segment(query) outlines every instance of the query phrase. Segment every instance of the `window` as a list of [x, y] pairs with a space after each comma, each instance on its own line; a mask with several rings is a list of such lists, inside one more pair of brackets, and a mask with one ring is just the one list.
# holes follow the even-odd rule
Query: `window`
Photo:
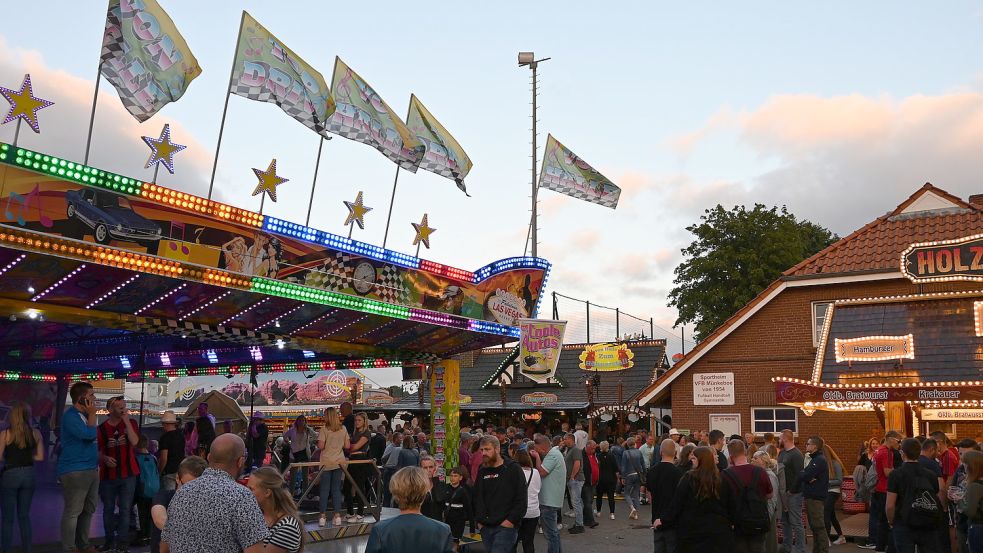
[[832, 302], [812, 302], [813, 341], [814, 347], [818, 347], [819, 344], [822, 338], [822, 333], [826, 318]]
[[757, 407], [752, 409], [752, 429], [754, 433], [761, 434], [766, 432], [777, 433], [788, 428], [797, 434], [797, 409], [790, 407]]

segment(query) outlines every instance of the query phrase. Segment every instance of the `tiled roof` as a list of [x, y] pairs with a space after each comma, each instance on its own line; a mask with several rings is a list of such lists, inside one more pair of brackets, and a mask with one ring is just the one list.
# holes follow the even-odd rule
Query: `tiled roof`
[[[783, 273], [787, 277], [806, 277], [818, 275], [886, 271], [898, 271], [900, 255], [911, 243], [959, 238], [983, 232], [983, 213], [980, 209], [965, 202], [930, 184], [926, 184], [895, 209], [880, 217]], [[945, 210], [904, 213], [905, 209], [928, 191], [947, 200], [960, 207]]]

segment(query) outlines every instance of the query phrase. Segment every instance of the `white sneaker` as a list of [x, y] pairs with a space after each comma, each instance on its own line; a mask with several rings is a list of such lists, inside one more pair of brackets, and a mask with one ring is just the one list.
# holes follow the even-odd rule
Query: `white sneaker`
[[357, 521], [355, 515], [347, 515], [345, 518], [345, 522], [348, 523], [353, 523]]
[[342, 523], [342, 519], [341, 515], [337, 514], [333, 517], [332, 524], [334, 526], [340, 526]]
[[832, 542], [834, 545], [838, 545], [845, 544], [846, 540], [845, 536], [841, 535], [841, 536], [836, 539], [836, 540]]
[[357, 522], [361, 522], [364, 520], [364, 516], [362, 515], [356, 515], [355, 517], [355, 521]]
[[631, 519], [637, 520], [638, 518], [638, 514], [636, 509], [632, 508], [628, 516]]
[[562, 530], [563, 528], [563, 524], [561, 523], [557, 525], [558, 530]]
[[574, 518], [576, 515], [575, 511], [571, 510], [567, 512], [566, 511], [565, 516], [572, 518]]
[[613, 520], [615, 520], [615, 514], [613, 513], [610, 514], [610, 519]]
[[321, 515], [318, 522], [319, 527], [325, 527], [327, 524], [327, 519], [325, 515]]
[[600, 515], [600, 512], [596, 510], [593, 510], [593, 514], [596, 518], [597, 517]]
[[543, 528], [541, 527], [538, 528], [538, 533], [541, 534], [545, 533], [543, 532]]

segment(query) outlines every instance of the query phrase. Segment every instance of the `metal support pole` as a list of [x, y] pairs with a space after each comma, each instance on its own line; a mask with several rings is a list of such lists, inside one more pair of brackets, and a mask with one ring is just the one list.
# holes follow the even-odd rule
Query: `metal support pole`
[[590, 338], [590, 303], [588, 300], [586, 303], [586, 323], [587, 331], [586, 335], [587, 343], [591, 343]]
[[15, 147], [17, 146], [22, 120], [22, 119], [18, 117], [15, 127], [15, 132], [12, 145]]
[[382, 248], [385, 249], [388, 237], [388, 233], [390, 226], [391, 217], [393, 209], [396, 190], [400, 170], [400, 166], [396, 163], [396, 173], [394, 179], [390, 205], [387, 217], [383, 243], [382, 244]]
[[235, 62], [238, 52], [238, 39], [241, 35], [244, 23], [246, 13], [244, 10], [240, 22], [239, 31], [237, 35], [237, 41], [230, 72], [230, 77], [226, 88], [227, 92], [220, 125], [220, 130], [218, 139], [216, 149], [210, 181], [207, 199], [211, 199], [217, 167], [218, 159], [221, 146], [229, 101], [231, 94], [231, 87], [232, 79], [234, 75], [236, 66]]
[[621, 337], [620, 328], [620, 308], [615, 308], [616, 314], [616, 335], [615, 339], [616, 341], [620, 341]]
[[649, 338], [654, 340], [654, 318], [650, 317], [650, 334]]
[[684, 326], [681, 326], [681, 343], [682, 353], [684, 356], [686, 352], [685, 343], [685, 330]]
[[322, 150], [325, 139], [322, 135], [319, 145], [311, 191], [307, 215], [305, 226], [309, 226], [310, 219], [315, 190]]
[[83, 164], [86, 165], [88, 164], [92, 134], [97, 103], [99, 87], [101, 80], [101, 72], [102, 62], [99, 62], [97, 69], [97, 77], [96, 81], [88, 129], [86, 145]]
[[558, 314], [558, 310], [557, 295], [555, 291], [552, 292], [553, 306], [553, 318], [554, 320], [558, 320], [559, 316]]
[[531, 237], [531, 253], [532, 257], [537, 257], [538, 247], [538, 231], [537, 227], [538, 223], [538, 212], [537, 208], [538, 194], [538, 185], [536, 172], [537, 166], [537, 72], [538, 62], [531, 62], [532, 76], [532, 163], [531, 171], [532, 203], [530, 235]]

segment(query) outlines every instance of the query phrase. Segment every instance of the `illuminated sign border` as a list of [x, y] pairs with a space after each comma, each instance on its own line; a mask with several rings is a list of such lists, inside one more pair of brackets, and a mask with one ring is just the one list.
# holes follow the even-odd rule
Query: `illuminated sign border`
[[899, 261], [899, 268], [901, 273], [913, 283], [941, 282], [962, 281], [970, 281], [979, 282], [983, 281], [983, 275], [956, 274], [952, 275], [935, 277], [919, 276], [908, 271], [906, 263], [906, 257], [917, 249], [924, 248], [938, 247], [972, 242], [978, 240], [983, 240], [983, 233], [969, 236], [946, 240], [915, 243], [910, 245], [901, 253]]
[[[868, 336], [846, 339], [834, 338], [834, 351], [836, 362], [839, 363], [847, 361], [855, 362], [874, 361], [880, 361], [900, 359], [915, 359], [915, 352], [913, 334], [896, 336]], [[900, 355], [893, 353], [889, 353], [865, 355], [841, 355], [840, 350], [841, 346], [848, 346], [854, 343], [866, 342], [868, 341], [902, 341], [902, 349], [907, 345], [906, 349], [903, 349]]]

